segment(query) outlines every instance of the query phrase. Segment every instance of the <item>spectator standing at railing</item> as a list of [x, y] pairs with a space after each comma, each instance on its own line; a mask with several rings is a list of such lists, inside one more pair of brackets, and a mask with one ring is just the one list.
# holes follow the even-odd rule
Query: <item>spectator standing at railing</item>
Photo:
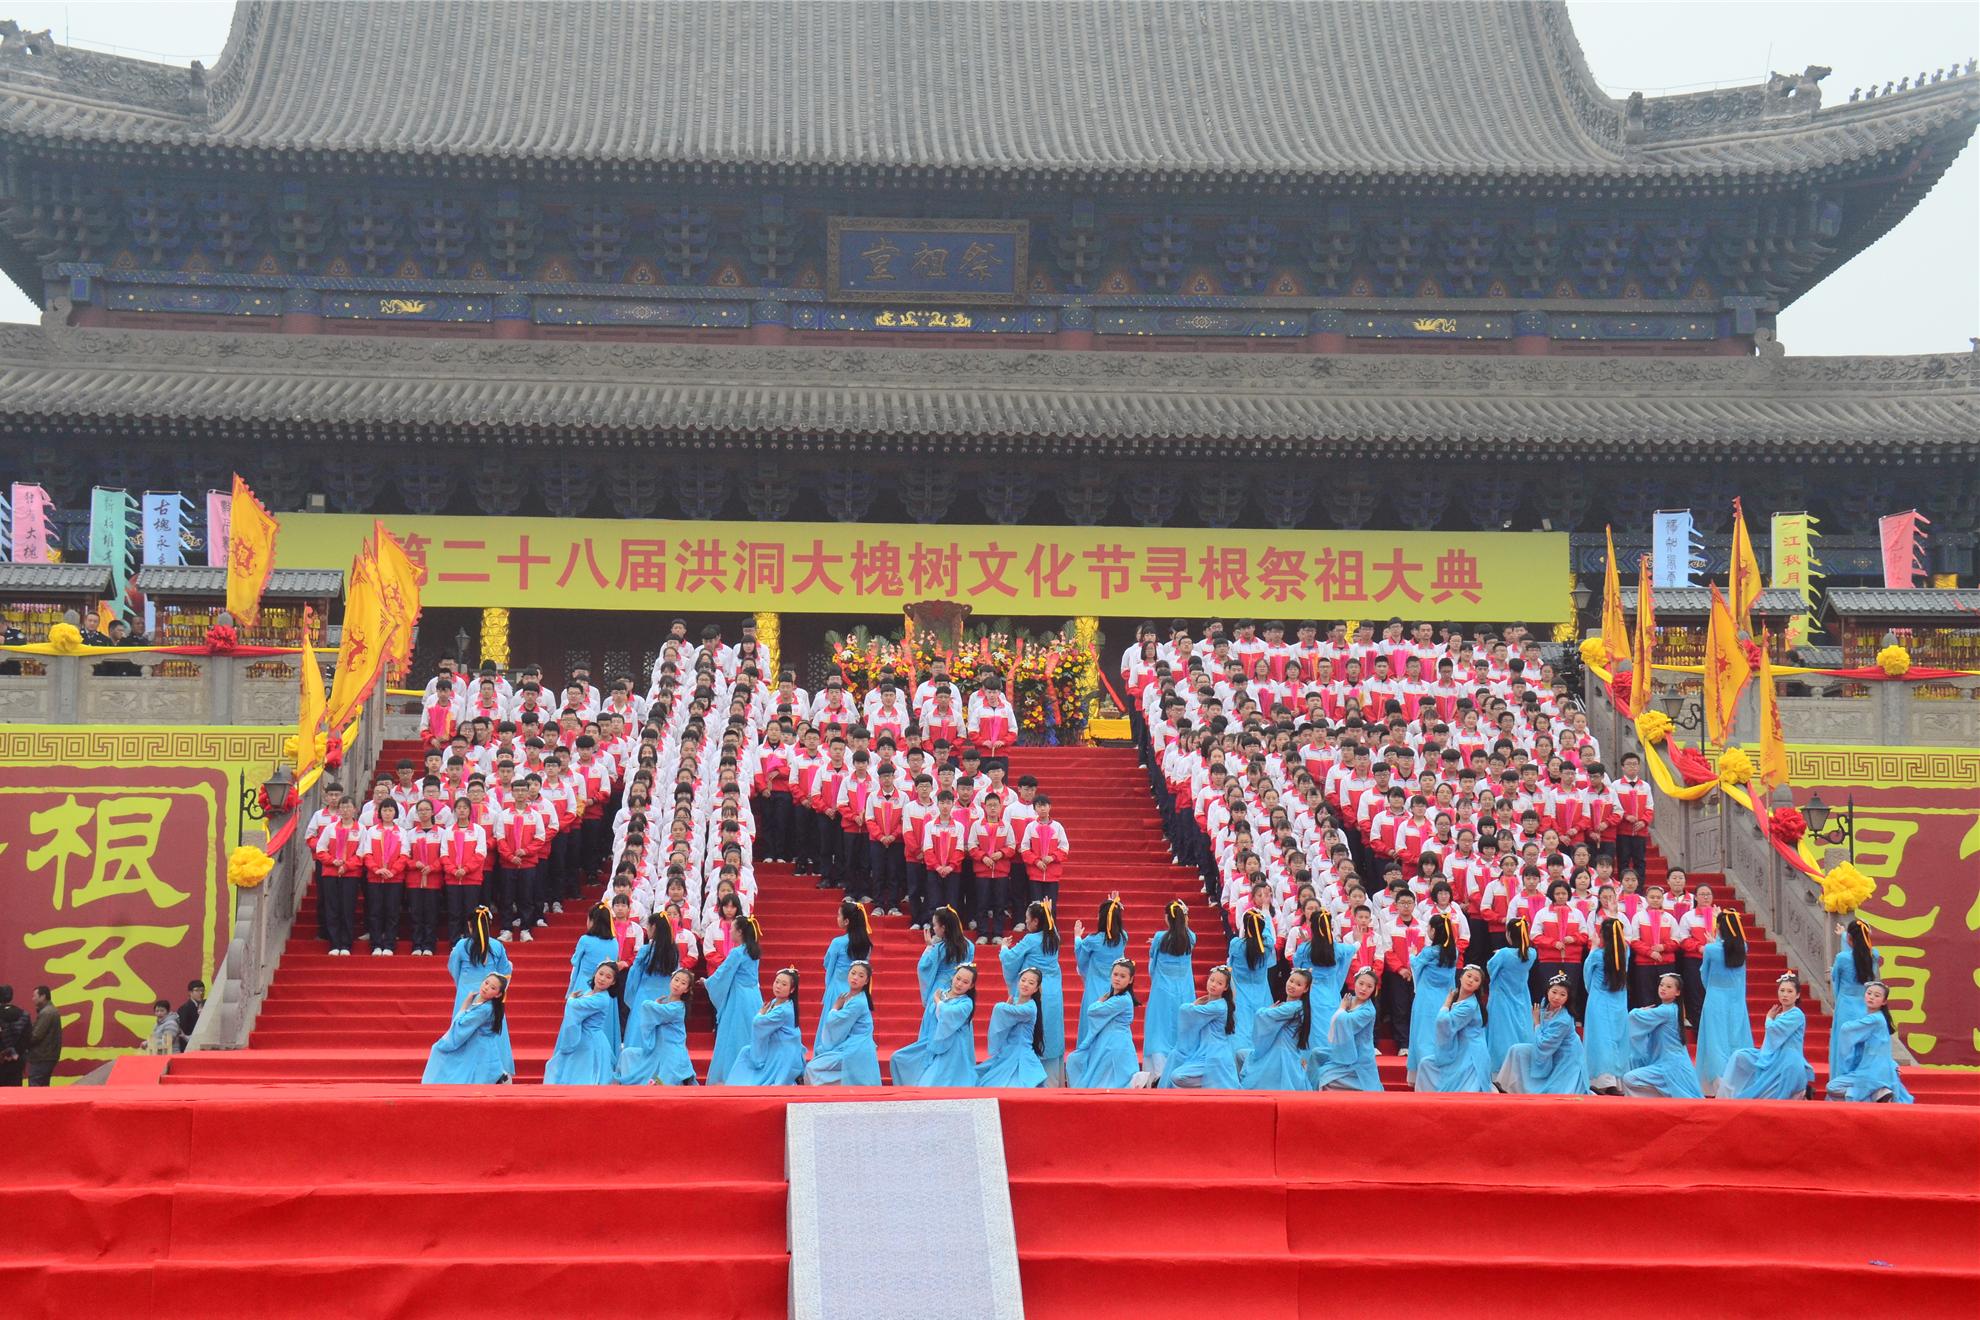
[[52, 1075], [62, 1056], [63, 1038], [60, 1012], [52, 1002], [52, 991], [44, 985], [35, 987], [33, 998], [35, 1016], [26, 1057], [27, 1084], [31, 1087], [45, 1087], [50, 1086]]
[[22, 1083], [26, 1068], [26, 1058], [33, 1030], [33, 1023], [27, 1012], [13, 1002], [13, 989], [11, 985], [0, 985], [0, 1088], [18, 1088]]

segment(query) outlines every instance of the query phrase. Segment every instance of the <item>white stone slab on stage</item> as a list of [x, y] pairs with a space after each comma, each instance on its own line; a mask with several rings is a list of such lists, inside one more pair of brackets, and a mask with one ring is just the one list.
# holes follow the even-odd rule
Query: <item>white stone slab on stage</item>
[[1022, 1320], [1023, 1305], [998, 1107], [993, 1099], [790, 1104], [787, 1110], [788, 1225], [791, 1256], [790, 1317], [803, 1320]]

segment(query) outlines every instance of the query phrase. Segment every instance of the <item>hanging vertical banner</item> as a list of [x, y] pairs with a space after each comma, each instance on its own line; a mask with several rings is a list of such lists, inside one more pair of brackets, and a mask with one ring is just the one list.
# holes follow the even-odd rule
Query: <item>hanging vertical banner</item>
[[265, 508], [242, 479], [236, 473], [230, 505], [227, 569], [227, 610], [239, 626], [251, 627], [258, 622], [261, 596], [274, 569], [278, 522]]
[[1712, 584], [1710, 613], [1705, 647], [1703, 681], [1703, 703], [1708, 741], [1720, 747], [1728, 745], [1742, 693], [1752, 677], [1752, 668], [1744, 650], [1740, 645], [1730, 608], [1716, 584]]
[[1640, 557], [1637, 614], [1632, 650], [1634, 674], [1631, 688], [1628, 713], [1633, 717], [1641, 714], [1649, 708], [1654, 682], [1654, 665], [1653, 660], [1656, 624], [1653, 571], [1651, 556]]
[[183, 565], [185, 561], [184, 536], [190, 505], [181, 493], [172, 492], [147, 492], [142, 498], [142, 564], [147, 565]]
[[1745, 522], [1742, 501], [1736, 497], [1734, 501], [1732, 541], [1728, 583], [1731, 607], [1735, 621], [1743, 631], [1752, 634], [1751, 610], [1762, 589], [1762, 582], [1753, 545]]
[[46, 491], [41, 486], [25, 483], [12, 483], [12, 528], [11, 561], [17, 563], [51, 563], [49, 552], [51, 542], [50, 517], [54, 507]]
[[113, 597], [109, 604], [119, 617], [127, 617], [131, 611], [127, 595], [131, 577], [135, 574], [134, 533], [137, 516], [136, 503], [127, 491], [98, 487], [92, 491], [90, 531], [90, 562], [109, 566], [112, 571]]
[[1683, 588], [1697, 585], [1692, 565], [1695, 535], [1692, 513], [1688, 510], [1658, 511], [1653, 518], [1653, 569], [1654, 585], [1659, 588]]
[[1618, 663], [1629, 651], [1630, 639], [1621, 602], [1621, 590], [1612, 527], [1605, 526], [1606, 550], [1604, 584], [1601, 621], [1601, 637], [1610, 655], [1612, 664]]
[[1921, 529], [1931, 521], [1915, 509], [1881, 518], [1879, 523], [1885, 588], [1908, 589], [1917, 587], [1923, 575], [1922, 551], [1924, 535]]
[[1812, 628], [1813, 602], [1817, 579], [1821, 576], [1819, 560], [1814, 553], [1813, 541], [1817, 538], [1816, 517], [1805, 512], [1775, 513], [1772, 519], [1772, 587], [1795, 590], [1802, 598], [1805, 612], [1788, 623], [1785, 634], [1788, 647], [1792, 649], [1807, 645]]
[[210, 567], [224, 567], [227, 563], [232, 496], [228, 492], [208, 491], [206, 501], [206, 564]]

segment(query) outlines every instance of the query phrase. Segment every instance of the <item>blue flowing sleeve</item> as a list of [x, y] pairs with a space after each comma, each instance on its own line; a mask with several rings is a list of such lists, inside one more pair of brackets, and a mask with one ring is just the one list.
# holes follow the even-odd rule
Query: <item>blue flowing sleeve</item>
[[766, 1011], [758, 1013], [752, 1025], [752, 1043], [754, 1048], [766, 1057], [776, 1048], [778, 1035], [793, 1028], [794, 1015], [791, 1003], [787, 1000], [775, 1004]]
[[1420, 980], [1423, 969], [1428, 965], [1429, 961], [1437, 956], [1437, 949], [1433, 946], [1427, 944], [1410, 957], [1410, 966], [1412, 978]]
[[457, 984], [468, 966], [468, 940], [457, 940], [450, 951], [448, 962], [448, 974]]
[[1865, 1048], [1873, 1037], [1881, 1035], [1882, 1019], [1880, 1014], [1853, 1019], [1838, 1023], [1837, 1036], [1839, 1062], [1843, 1072], [1854, 1072], [1862, 1065]]
[[513, 964], [505, 944], [493, 940], [490, 945], [490, 969], [506, 978], [513, 976]]
[[472, 1038], [486, 1028], [492, 1013], [492, 1004], [477, 1002], [459, 1013], [454, 1019], [447, 1032], [434, 1047], [441, 1052], [454, 1052], [466, 1046]]
[[927, 944], [917, 963], [917, 976], [920, 988], [921, 999], [925, 1005], [935, 988], [932, 983], [937, 969], [943, 956], [944, 946], [939, 942]]
[[936, 1011], [936, 1023], [933, 1038], [937, 1040], [945, 1039], [970, 1030], [974, 1004], [964, 995], [938, 1004]]
[[1437, 1042], [1441, 1046], [1448, 1046], [1454, 1041], [1459, 1032], [1478, 1023], [1478, 1011], [1476, 997], [1468, 997], [1439, 1012], [1436, 1025]]
[[1007, 984], [1014, 985], [1017, 977], [1021, 972], [1031, 947], [1038, 938], [1035, 932], [1025, 935], [1011, 947], [999, 949], [999, 960], [1004, 979]]
[[1571, 1013], [1564, 1010], [1549, 1017], [1543, 1016], [1536, 1033], [1535, 1045], [1537, 1054], [1542, 1057], [1551, 1057], [1559, 1052], [1575, 1034], [1575, 1027]]
[[712, 1003], [719, 1004], [740, 972], [740, 965], [743, 960], [732, 955], [724, 959], [713, 974], [708, 977], [706, 983], [706, 993]]
[[1082, 938], [1076, 943], [1075, 950], [1076, 970], [1082, 978], [1090, 977], [1097, 969], [1096, 965], [1105, 954], [1105, 942], [1100, 934], [1092, 934]]

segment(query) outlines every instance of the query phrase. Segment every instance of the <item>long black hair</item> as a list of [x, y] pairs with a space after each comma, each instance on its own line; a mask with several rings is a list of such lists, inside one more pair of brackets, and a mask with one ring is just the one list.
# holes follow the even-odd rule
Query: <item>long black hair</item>
[[1886, 994], [1886, 1002], [1879, 1010], [1885, 1022], [1887, 1030], [1894, 1034], [1895, 1030], [1893, 1017], [1888, 1006], [1888, 985], [1880, 979], [1873, 979], [1864, 983], [1865, 992], [1873, 985], [1884, 990]]
[[791, 991], [788, 1001], [792, 1008], [793, 1024], [802, 1035], [800, 990], [801, 991], [800, 971], [794, 966], [787, 966], [778, 970], [773, 979], [773, 987], [776, 977], [788, 976], [792, 982]]
[[1509, 918], [1506, 924], [1506, 936], [1507, 946], [1516, 949], [1521, 962], [1528, 961], [1532, 948], [1529, 924], [1524, 916], [1515, 915]]
[[1308, 957], [1310, 965], [1331, 967], [1336, 964], [1337, 954], [1331, 917], [1324, 907], [1315, 910], [1308, 918]]
[[947, 961], [953, 964], [973, 963], [973, 947], [965, 934], [961, 919], [955, 908], [945, 905], [936, 910], [931, 922], [936, 928], [938, 937], [944, 948]]
[[1739, 968], [1744, 966], [1747, 957], [1748, 947], [1740, 914], [1736, 910], [1721, 908], [1714, 921], [1720, 941], [1725, 965], [1729, 968]]
[[1300, 1052], [1309, 1049], [1312, 1021], [1312, 991], [1313, 977], [1311, 972], [1304, 969], [1295, 968], [1288, 976], [1288, 984], [1292, 976], [1304, 976], [1308, 992], [1300, 997], [1301, 1009], [1296, 1030], [1295, 1043]]
[[662, 910], [652, 914], [649, 920], [649, 943], [645, 966], [646, 974], [671, 978], [672, 973], [680, 966], [680, 956], [671, 918]]
[[1060, 941], [1050, 904], [1043, 901], [1034, 901], [1026, 908], [1026, 921], [1027, 925], [1035, 918], [1039, 923], [1038, 931], [1043, 949], [1047, 954], [1056, 955], [1060, 946]]
[[733, 927], [745, 950], [752, 959], [760, 959], [761, 953], [760, 943], [761, 937], [760, 925], [752, 915], [744, 914], [738, 918]]
[[1226, 978], [1226, 987], [1222, 996], [1226, 1006], [1226, 1035], [1235, 1034], [1236, 1012], [1236, 1004], [1234, 990], [1234, 974], [1229, 964], [1220, 964], [1206, 972], [1205, 993], [1208, 994], [1208, 976], [1222, 971]]
[[1856, 978], [1861, 985], [1877, 978], [1876, 960], [1867, 928], [1860, 919], [1851, 923], [1846, 929], [1847, 941]]
[[[1489, 1024], [1489, 979], [1483, 967], [1477, 967], [1480, 978], [1478, 989], [1472, 997], [1476, 999], [1479, 1011], [1481, 1028]], [[1460, 971], [1457, 985], [1461, 987], [1463, 971]], [[1475, 964], [1467, 964], [1467, 968], [1478, 966]]]
[[1438, 949], [1438, 964], [1443, 967], [1455, 967], [1457, 963], [1457, 938], [1455, 924], [1445, 913], [1434, 913], [1430, 920], [1427, 934], [1430, 944]]
[[1180, 900], [1172, 900], [1167, 909], [1167, 928], [1161, 943], [1161, 952], [1174, 957], [1185, 957], [1191, 952], [1191, 945], [1187, 906]]
[[[1033, 1009], [1032, 1040], [1032, 1049], [1042, 1059], [1044, 1055], [1043, 1011], [1044, 1003], [1042, 995], [1043, 981], [1042, 973], [1035, 968], [1027, 968], [1019, 973], [1018, 982], [1027, 974], [1034, 975], [1039, 985], [1030, 1002]], [[1015, 995], [1016, 987], [1015, 983], [1012, 989]]]
[[1253, 971], [1258, 970], [1264, 961], [1267, 950], [1265, 935], [1266, 925], [1264, 915], [1254, 908], [1243, 915], [1242, 932], [1245, 949], [1245, 957], [1248, 968]]
[[1611, 992], [1621, 992], [1627, 989], [1627, 970], [1626, 945], [1622, 922], [1616, 918], [1604, 918], [1600, 924], [1600, 932], [1604, 953], [1604, 975], [1606, 988]]
[[[848, 966], [848, 975], [852, 967], [865, 967], [867, 974], [867, 984], [858, 992], [866, 998], [870, 1013], [873, 1003], [871, 989], [872, 975], [873, 977], [871, 962], [865, 959], [854, 959]], [[852, 993], [849, 986], [848, 993]]]
[[847, 952], [853, 960], [868, 960], [872, 951], [872, 940], [870, 919], [864, 906], [855, 900], [847, 899], [841, 902], [839, 914], [847, 923]]
[[[1122, 957], [1114, 961], [1110, 968], [1110, 982], [1107, 993], [1103, 995], [1103, 999], [1114, 997], [1118, 993], [1124, 993], [1129, 997], [1131, 1004], [1138, 1005], [1140, 1001], [1135, 993], [1134, 980], [1138, 970], [1137, 966], [1132, 959]], [[1129, 970], [1130, 978], [1127, 988], [1123, 991], [1115, 991], [1111, 985], [1111, 970], [1123, 966]]]
[[590, 909], [586, 934], [592, 937], [609, 939], [613, 938], [611, 909], [605, 903], [596, 903]]
[[485, 905], [476, 907], [470, 919], [467, 938], [469, 965], [480, 966], [487, 962], [490, 951], [489, 929], [495, 919], [493, 911]]
[[1125, 944], [1124, 911], [1123, 905], [1117, 900], [1110, 898], [1102, 901], [1099, 909], [1097, 930], [1105, 944]]
[[500, 977], [502, 994], [493, 1000], [489, 1001], [491, 1012], [487, 1029], [492, 1034], [501, 1034], [505, 1020], [506, 994], [509, 982], [507, 977]]

